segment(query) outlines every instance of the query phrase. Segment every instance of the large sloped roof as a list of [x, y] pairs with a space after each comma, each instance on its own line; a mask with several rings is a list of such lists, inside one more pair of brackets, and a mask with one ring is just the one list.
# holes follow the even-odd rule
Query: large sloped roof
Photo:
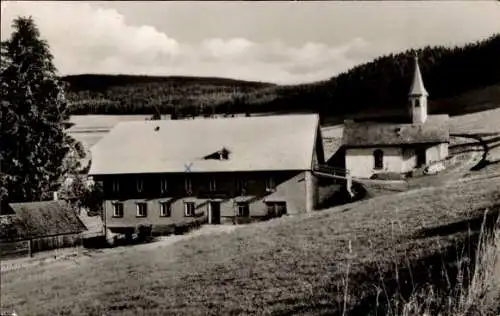
[[42, 202], [10, 203], [9, 206], [14, 212], [13, 214], [1, 216], [0, 220], [1, 228], [0, 238], [4, 239], [6, 238], [15, 240], [66, 234], [81, 233], [87, 229], [78, 217], [73, 209], [64, 201], [40, 201]]
[[[256, 171], [277, 170], [309, 170], [311, 166], [316, 134], [319, 126], [319, 116], [315, 114], [300, 114], [296, 115], [286, 115], [243, 117], [215, 119], [172, 120], [122, 122], [118, 124], [92, 148], [92, 164], [89, 175], [115, 174], [185, 172], [188, 167], [190, 172]], [[204, 159], [206, 157], [225, 148], [230, 152], [228, 160]]]
[[417, 124], [404, 124], [380, 122], [357, 122], [349, 121], [345, 122], [343, 134], [343, 145], [349, 147], [380, 145], [393, 145], [416, 144], [449, 142], [449, 115], [429, 115], [425, 123]]

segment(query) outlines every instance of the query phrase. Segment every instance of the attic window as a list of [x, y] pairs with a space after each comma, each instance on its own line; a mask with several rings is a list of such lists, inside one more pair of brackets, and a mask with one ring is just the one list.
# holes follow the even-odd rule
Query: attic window
[[224, 147], [222, 149], [215, 152], [204, 157], [205, 160], [211, 159], [218, 160], [227, 160], [229, 159], [230, 151]]

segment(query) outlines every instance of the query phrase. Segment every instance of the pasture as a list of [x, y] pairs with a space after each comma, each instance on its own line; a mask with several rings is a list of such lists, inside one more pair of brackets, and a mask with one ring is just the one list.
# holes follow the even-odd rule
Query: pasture
[[73, 262], [62, 267], [50, 264], [2, 273], [2, 308], [14, 309], [21, 315], [159, 315], [172, 314], [185, 315], [248, 314], [286, 314], [303, 312], [310, 314], [339, 313], [345, 308], [355, 314], [374, 310], [378, 288], [399, 288], [393, 284], [398, 281], [407, 290], [424, 285], [439, 274], [443, 266], [468, 249], [469, 241], [477, 235], [485, 207], [498, 214], [500, 197], [500, 177], [469, 180], [438, 188], [427, 188], [372, 199], [300, 216], [282, 218], [263, 223], [247, 225], [227, 234], [191, 238], [163, 248], [131, 248], [122, 253], [111, 252], [105, 256], [74, 258]]
[[[452, 118], [452, 132], [480, 135], [488, 146], [486, 161], [479, 169], [467, 171], [467, 177], [435, 187], [427, 187], [374, 198], [302, 215], [275, 219], [268, 222], [247, 225], [223, 234], [195, 236], [173, 243], [102, 250], [100, 254], [80, 255], [62, 263], [57, 261], [2, 273], [1, 287], [2, 310], [15, 310], [20, 315], [145, 315], [292, 314], [330, 314], [371, 315], [386, 313], [394, 295], [409, 295], [432, 284], [446, 295], [456, 277], [457, 267], [462, 260], [473, 258], [482, 221], [491, 227], [500, 211], [500, 180], [499, 169], [500, 151], [498, 141], [500, 109], [488, 111]], [[500, 291], [500, 285], [495, 283], [482, 299], [491, 303]], [[325, 131], [334, 139], [339, 135], [339, 127]], [[468, 146], [479, 152], [486, 147], [473, 143]], [[489, 216], [483, 217], [486, 209]]]

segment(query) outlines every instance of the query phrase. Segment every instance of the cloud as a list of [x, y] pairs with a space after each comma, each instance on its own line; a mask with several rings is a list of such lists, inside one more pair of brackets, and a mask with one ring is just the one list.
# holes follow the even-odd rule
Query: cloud
[[291, 44], [279, 39], [254, 41], [244, 37], [218, 38], [205, 38], [197, 42], [185, 41], [181, 38], [175, 38], [151, 25], [133, 24], [114, 8], [100, 8], [98, 3], [56, 2], [21, 2], [2, 2], [2, 38], [6, 38], [10, 32], [10, 23], [18, 15], [32, 15], [42, 35], [48, 42], [51, 48], [56, 66], [61, 74], [100, 73], [213, 76], [286, 83], [308, 82], [326, 79], [355, 65], [369, 60], [380, 55], [402, 49], [402, 47], [389, 42], [385, 43], [377, 42], [359, 35], [334, 44], [317, 41], [308, 41]]
[[228, 39], [208, 38], [198, 43], [185, 43], [173, 38], [149, 25], [134, 25], [127, 23], [126, 18], [114, 9], [103, 9], [87, 3], [50, 2], [42, 3], [23, 2], [10, 2], [7, 8], [2, 1], [2, 38], [10, 33], [10, 22], [18, 15], [32, 15], [42, 35], [50, 44], [56, 66], [61, 74], [90, 73], [118, 73], [164, 75], [185, 75], [218, 76], [283, 83], [292, 83], [324, 79], [358, 62], [359, 58], [352, 59], [347, 56], [355, 53], [370, 45], [360, 37], [336, 47], [316, 42], [308, 42], [298, 46], [291, 46], [279, 41], [263, 42], [257, 43], [241, 37]]

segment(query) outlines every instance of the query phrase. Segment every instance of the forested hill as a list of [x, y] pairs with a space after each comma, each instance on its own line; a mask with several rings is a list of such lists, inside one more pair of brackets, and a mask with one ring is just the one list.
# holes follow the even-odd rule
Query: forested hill
[[[370, 62], [355, 67], [344, 73], [325, 81], [309, 84], [282, 86], [267, 83], [251, 82], [217, 78], [92, 75], [69, 76], [62, 79], [70, 84], [67, 90], [73, 114], [140, 114], [169, 113], [173, 111], [198, 114], [215, 111], [219, 113], [283, 111], [287, 112], [300, 111], [315, 111], [327, 116], [342, 116], [348, 114], [389, 110], [404, 108], [412, 76], [414, 49], [403, 52], [380, 57]], [[426, 87], [430, 95], [430, 112], [460, 112], [465, 109], [453, 107], [453, 104], [433, 101], [453, 98], [466, 92], [500, 84], [500, 34], [483, 41], [453, 48], [439, 47], [428, 47], [418, 50], [420, 66]]]
[[153, 114], [159, 111], [163, 113], [170, 112], [172, 107], [178, 108], [183, 107], [217, 105], [224, 103], [233, 103], [236, 97], [249, 94], [256, 91], [274, 87], [274, 84], [229, 79], [225, 78], [195, 77], [169, 76], [170, 77], [153, 76], [114, 75], [85, 74], [66, 76], [61, 79], [68, 84], [67, 96], [71, 104], [72, 114]]

